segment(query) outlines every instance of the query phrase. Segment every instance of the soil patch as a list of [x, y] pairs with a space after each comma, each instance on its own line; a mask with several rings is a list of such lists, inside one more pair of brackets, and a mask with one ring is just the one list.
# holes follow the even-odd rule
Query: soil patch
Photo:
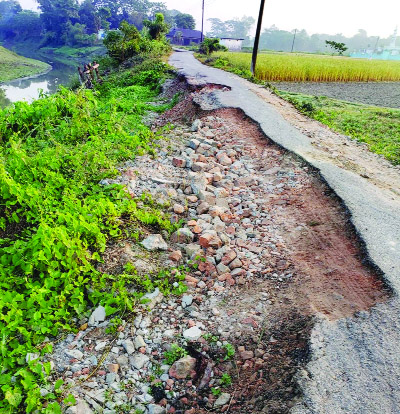
[[350, 82], [346, 83], [334, 82], [323, 83], [313, 82], [280, 82], [272, 84], [279, 90], [317, 96], [324, 96], [332, 98], [351, 102], [383, 107], [396, 108], [400, 108], [400, 82]]

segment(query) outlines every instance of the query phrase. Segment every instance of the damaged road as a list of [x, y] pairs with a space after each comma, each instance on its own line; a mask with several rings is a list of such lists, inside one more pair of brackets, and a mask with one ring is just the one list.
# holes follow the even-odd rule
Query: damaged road
[[[254, 121], [266, 142], [266, 137], [296, 156], [311, 168], [307, 175], [312, 182], [298, 194], [291, 194], [276, 206], [272, 202], [275, 220], [279, 221], [280, 210], [285, 208], [286, 212], [279, 224], [285, 247], [285, 257], [293, 266], [297, 277], [286, 286], [284, 295], [274, 302], [274, 312], [288, 305], [297, 307], [298, 314], [312, 316], [314, 321], [312, 329], [299, 329], [300, 332], [309, 332], [309, 352], [303, 347], [305, 357], [296, 360], [295, 371], [290, 377], [286, 398], [261, 387], [257, 392], [258, 400], [252, 400], [253, 406], [242, 405], [237, 412], [300, 413], [330, 414], [349, 413], [355, 414], [398, 413], [400, 404], [400, 305], [398, 298], [400, 283], [400, 178], [397, 169], [353, 143], [338, 135], [338, 143], [345, 142], [351, 151], [342, 152], [332, 136], [327, 137], [331, 148], [327, 150], [317, 126], [313, 131], [313, 140], [307, 134], [307, 127], [289, 123], [285, 103], [264, 90], [234, 75], [202, 65], [189, 52], [175, 52], [169, 62], [177, 67], [192, 89], [201, 91], [195, 103], [204, 111], [228, 111], [223, 108], [235, 108]], [[296, 230], [293, 225], [307, 217], [306, 228]], [[274, 384], [285, 378], [284, 371], [277, 370]], [[271, 154], [258, 154], [259, 160], [268, 164]], [[218, 115], [223, 119], [233, 115], [229, 111]], [[245, 134], [240, 145], [246, 145], [250, 136]], [[220, 85], [219, 89], [204, 87], [208, 85]], [[361, 163], [359, 170], [353, 167]], [[283, 151], [279, 158], [285, 158]], [[250, 158], [257, 159], [257, 153]], [[292, 333], [296, 337], [296, 327]]]

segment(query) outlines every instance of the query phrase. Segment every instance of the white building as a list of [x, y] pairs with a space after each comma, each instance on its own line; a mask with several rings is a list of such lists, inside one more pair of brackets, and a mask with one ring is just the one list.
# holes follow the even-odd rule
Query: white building
[[220, 38], [220, 44], [228, 48], [229, 51], [241, 51], [243, 42], [244, 39], [234, 38]]

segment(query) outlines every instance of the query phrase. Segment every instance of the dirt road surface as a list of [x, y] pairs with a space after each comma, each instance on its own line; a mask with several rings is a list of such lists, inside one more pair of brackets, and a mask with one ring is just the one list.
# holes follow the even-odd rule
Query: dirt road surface
[[[310, 354], [306, 358], [293, 356], [294, 350], [289, 347], [285, 352], [269, 347], [270, 357], [282, 355], [286, 358], [291, 355], [292, 360], [304, 360], [305, 364], [286, 365], [300, 392], [301, 398], [292, 399], [292, 404], [282, 405], [283, 395], [279, 394], [279, 384], [289, 386], [285, 370], [274, 369], [275, 379], [269, 381], [278, 387], [268, 391], [265, 387], [256, 404], [238, 412], [250, 412], [310, 414], [350, 414], [400, 413], [400, 303], [398, 297], [400, 286], [400, 177], [398, 169], [360, 145], [299, 114], [293, 107], [264, 89], [229, 73], [202, 65], [188, 52], [175, 52], [170, 60], [196, 94], [194, 101], [205, 114], [211, 111], [237, 128], [238, 143], [232, 135], [227, 143], [233, 148], [237, 145], [251, 147], [249, 163], [264, 174], [278, 174], [288, 155], [288, 161], [299, 172], [299, 162], [306, 166], [307, 173], [299, 192], [297, 188], [280, 195], [273, 209], [274, 224], [283, 230], [282, 237], [285, 247], [285, 259], [277, 265], [285, 266], [288, 261], [300, 276], [278, 295], [270, 314], [286, 314], [273, 337], [281, 335], [304, 345], [295, 348], [308, 352], [304, 343], [308, 341]], [[250, 302], [252, 293], [256, 302], [257, 287], [253, 287], [253, 291], [243, 296], [243, 303]], [[290, 303], [297, 308], [297, 316], [291, 316], [284, 310]], [[312, 329], [307, 329], [309, 316], [313, 319]], [[296, 395], [291, 384], [287, 392]], [[240, 304], [231, 302], [231, 308]], [[244, 117], [238, 125], [237, 118]], [[274, 148], [265, 147], [269, 142]], [[246, 377], [242, 386], [246, 389]]]

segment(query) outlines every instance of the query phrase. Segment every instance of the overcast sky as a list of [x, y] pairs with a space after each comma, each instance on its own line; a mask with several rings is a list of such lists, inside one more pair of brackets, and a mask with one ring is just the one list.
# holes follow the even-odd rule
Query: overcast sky
[[[274, 24], [278, 27], [285, 30], [300, 29], [305, 29], [310, 33], [324, 33], [331, 34], [342, 33], [347, 36], [352, 36], [360, 29], [366, 29], [369, 35], [375, 35], [383, 37], [387, 37], [392, 34], [396, 26], [400, 24], [400, 0], [336, 0], [329, 2], [322, 0], [266, 0], [263, 26], [268, 27]], [[205, 19], [215, 17], [226, 20], [245, 15], [257, 18], [259, 10], [260, 0], [205, 0]], [[164, 0], [169, 9], [175, 9], [194, 15], [199, 29], [201, 26], [201, 8], [202, 0]], [[21, 5], [25, 8], [34, 8], [36, 3], [34, 0], [20, 0]], [[206, 24], [206, 32], [211, 27]]]

